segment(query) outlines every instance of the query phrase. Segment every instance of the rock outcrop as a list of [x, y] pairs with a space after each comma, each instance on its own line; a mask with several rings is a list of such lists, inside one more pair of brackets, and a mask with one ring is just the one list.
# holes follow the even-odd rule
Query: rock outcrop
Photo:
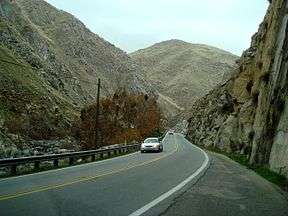
[[229, 81], [222, 85], [217, 87], [203, 98], [197, 101], [192, 107], [189, 122], [189, 129], [188, 136], [197, 144], [217, 147], [227, 151], [237, 152], [248, 156], [251, 164], [269, 165], [271, 169], [281, 174], [288, 176], [288, 108], [287, 97], [288, 85], [287, 81], [288, 65], [288, 28], [287, 24], [288, 16], [287, 12], [288, 8], [288, 0], [273, 0], [270, 5], [264, 20], [260, 26], [258, 31], [252, 38], [251, 47], [244, 52], [239, 62], [239, 68], [235, 71], [234, 75]]

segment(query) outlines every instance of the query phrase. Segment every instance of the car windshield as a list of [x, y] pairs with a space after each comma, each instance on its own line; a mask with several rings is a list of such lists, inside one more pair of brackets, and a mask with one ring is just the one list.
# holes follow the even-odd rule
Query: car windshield
[[157, 138], [152, 138], [154, 139], [147, 139], [143, 142], [146, 143], [158, 143], [159, 142]]

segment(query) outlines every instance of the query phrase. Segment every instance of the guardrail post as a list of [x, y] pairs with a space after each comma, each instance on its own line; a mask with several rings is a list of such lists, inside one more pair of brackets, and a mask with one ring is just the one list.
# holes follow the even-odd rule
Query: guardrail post
[[91, 161], [95, 161], [96, 158], [95, 155], [92, 155], [91, 157]]
[[117, 155], [117, 150], [114, 150], [114, 153], [112, 154]]
[[35, 161], [34, 164], [34, 169], [39, 169], [40, 167], [40, 161]]
[[53, 162], [54, 167], [58, 167], [59, 165], [59, 160], [57, 159], [56, 158]]
[[111, 151], [108, 151], [107, 154], [108, 157], [112, 156], [111, 155]]
[[11, 173], [12, 175], [16, 175], [17, 169], [17, 165], [12, 165], [11, 168]]
[[103, 153], [100, 153], [100, 158], [102, 159], [104, 157]]
[[74, 159], [75, 158], [71, 157], [69, 159], [69, 165], [73, 165], [74, 161]]

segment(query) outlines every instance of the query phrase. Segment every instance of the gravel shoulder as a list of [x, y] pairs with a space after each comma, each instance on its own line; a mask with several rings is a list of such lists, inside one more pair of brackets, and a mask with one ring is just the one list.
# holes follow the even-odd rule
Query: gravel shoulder
[[280, 216], [288, 216], [288, 197], [286, 192], [281, 191], [281, 189], [259, 176], [257, 174], [235, 162], [225, 156], [214, 153], [209, 153], [211, 160], [211, 164], [205, 175], [194, 185], [179, 197], [175, 198], [170, 206], [161, 215], [169, 216], [176, 215], [187, 215], [208, 216], [206, 215], [221, 216], [243, 216], [247, 215], [252, 216], [271, 216], [275, 215]]

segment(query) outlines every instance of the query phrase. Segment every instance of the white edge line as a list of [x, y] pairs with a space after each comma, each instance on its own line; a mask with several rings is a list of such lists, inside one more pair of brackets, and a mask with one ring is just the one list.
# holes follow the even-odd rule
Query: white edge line
[[[114, 160], [120, 159], [131, 156], [140, 152], [141, 151], [137, 151], [137, 152], [126, 154], [127, 155], [118, 156], [108, 159], [106, 159], [99, 161], [87, 163], [82, 164], [73, 166], [66, 167], [53, 169], [52, 170], [42, 171], [40, 172], [17, 176], [13, 177], [9, 177], [1, 179], [0, 178], [0, 182], [8, 181], [21, 178], [38, 175], [44, 175], [46, 174], [60, 171], [65, 170], [82, 167], [85, 166], [93, 165], [97, 164], [96, 165], [108, 162]], [[163, 142], [166, 138], [167, 136], [167, 132], [165, 136], [163, 139]]]
[[197, 169], [193, 174], [176, 186], [168, 191], [141, 208], [130, 214], [128, 215], [131, 216], [139, 216], [141, 215], [153, 207], [173, 194], [181, 189], [188, 183], [194, 179], [196, 177], [208, 166], [209, 162], [209, 158], [206, 152], [204, 151], [200, 148], [192, 144], [195, 148], [199, 149], [205, 156], [205, 159], [203, 163], [200, 168]]

